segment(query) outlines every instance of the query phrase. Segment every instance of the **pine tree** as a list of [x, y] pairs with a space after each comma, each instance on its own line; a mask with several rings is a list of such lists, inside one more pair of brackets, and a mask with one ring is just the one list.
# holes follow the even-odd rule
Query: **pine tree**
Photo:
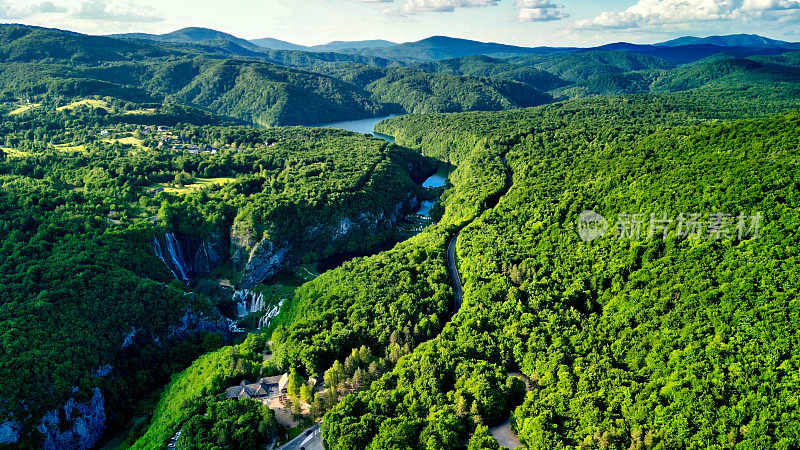
[[353, 379], [354, 388], [356, 389], [360, 389], [365, 385], [366, 379], [365, 373], [363, 369], [359, 368], [355, 371], [355, 373]]

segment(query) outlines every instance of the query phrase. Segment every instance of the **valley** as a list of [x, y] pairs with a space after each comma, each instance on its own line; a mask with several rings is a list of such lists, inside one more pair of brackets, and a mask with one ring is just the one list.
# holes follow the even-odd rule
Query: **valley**
[[[526, 47], [436, 36], [404, 44], [378, 40], [299, 45], [270, 38], [249, 40], [195, 26], [168, 34], [134, 33], [94, 36], [26, 25], [0, 24], [0, 419], [0, 446], [19, 448], [275, 448], [312, 442], [327, 449], [490, 449], [519, 444], [526, 448], [792, 448], [800, 444], [797, 370], [800, 366], [797, 268], [800, 117], [800, 45], [741, 35], [587, 47]], [[587, 211], [602, 219], [600, 234], [587, 240], [581, 233]]]

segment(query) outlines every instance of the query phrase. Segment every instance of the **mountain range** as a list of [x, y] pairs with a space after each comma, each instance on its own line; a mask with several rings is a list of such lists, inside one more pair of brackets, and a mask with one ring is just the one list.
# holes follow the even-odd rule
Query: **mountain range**
[[658, 57], [676, 64], [684, 64], [714, 55], [723, 54], [738, 57], [779, 54], [787, 51], [800, 49], [800, 44], [766, 38], [762, 36], [741, 34], [700, 38], [687, 36], [655, 44], [612, 43], [588, 48], [564, 47], [529, 47], [479, 41], [441, 36], [434, 36], [413, 42], [397, 43], [383, 40], [337, 41], [322, 45], [306, 46], [271, 38], [246, 40], [224, 32], [202, 28], [186, 28], [175, 32], [159, 35], [138, 33], [110, 35], [121, 39], [219, 46], [223, 43], [232, 44], [252, 52], [278, 51], [332, 52], [384, 58], [408, 63], [449, 59], [482, 55], [496, 57], [531, 55], [544, 55], [598, 51], [628, 52]]
[[734, 34], [736, 35], [710, 36], [705, 38], [691, 37], [693, 36], [682, 37], [656, 44], [656, 46], [673, 47], [688, 45], [713, 45], [723, 47], [744, 47], [774, 49], [800, 49], [800, 43], [795, 43], [772, 39], [757, 35], [751, 34]]

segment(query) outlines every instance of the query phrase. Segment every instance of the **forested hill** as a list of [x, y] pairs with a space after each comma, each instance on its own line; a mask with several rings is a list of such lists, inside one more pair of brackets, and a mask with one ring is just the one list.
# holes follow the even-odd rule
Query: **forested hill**
[[[362, 49], [355, 54], [308, 51], [268, 50], [226, 34], [202, 29], [187, 29], [161, 36], [123, 35], [122, 39], [84, 35], [57, 30], [16, 25], [1, 25], [0, 30], [0, 89], [10, 96], [35, 103], [64, 97], [74, 100], [99, 95], [135, 102], [173, 102], [264, 126], [321, 123], [401, 113], [423, 113], [504, 110], [547, 104], [557, 98], [580, 98], [585, 96], [678, 91], [729, 83], [743, 85], [795, 82], [796, 75], [791, 68], [791, 53], [735, 59], [731, 55], [750, 55], [725, 46], [724, 56], [680, 66], [627, 45], [607, 46], [600, 49], [528, 49], [436, 37], [404, 47], [432, 55], [408, 59], [376, 56]], [[449, 55], [466, 57], [406, 65], [420, 60], [441, 58]], [[684, 46], [657, 47], [677, 53]], [[492, 58], [479, 53], [489, 53], [507, 59]], [[397, 47], [385, 46], [382, 51]]]
[[[737, 116], [736, 106], [720, 99], [692, 95], [597, 100], [542, 107], [526, 112], [423, 116], [409, 116], [389, 121], [381, 130], [395, 133], [399, 141], [460, 163], [455, 191], [473, 189], [492, 165], [486, 161], [477, 168], [469, 162], [480, 155], [506, 161], [514, 183], [499, 203], [462, 231], [457, 254], [465, 288], [464, 304], [438, 338], [422, 344], [387, 374], [364, 391], [348, 397], [325, 418], [328, 448], [400, 446], [461, 447], [459, 436], [500, 423], [512, 410], [512, 425], [527, 448], [555, 448], [586, 445], [625, 448], [715, 446], [790, 447], [797, 444], [797, 384], [791, 368], [799, 365], [796, 293], [799, 287], [793, 269], [798, 240], [792, 225], [800, 220], [795, 211], [799, 112], [742, 122], [688, 126], [711, 118]], [[734, 216], [764, 214], [757, 240], [728, 230], [717, 236], [704, 227], [701, 236], [684, 240], [678, 236], [676, 219], [684, 211], [704, 212], [704, 224], [717, 212]], [[578, 215], [589, 208], [607, 217], [611, 227], [605, 237], [589, 244], [578, 237]], [[625, 213], [642, 213], [648, 218], [637, 237], [617, 239], [612, 236]], [[673, 220], [665, 238], [647, 236], [650, 213]], [[520, 370], [526, 378], [528, 393], [516, 395], [508, 373]]]
[[251, 50], [260, 50], [259, 46], [246, 40], [234, 36], [227, 33], [217, 31], [205, 28], [190, 27], [178, 30], [167, 34], [157, 35], [142, 33], [120, 34], [109, 35], [109, 37], [120, 39], [137, 40], [164, 42], [190, 43], [201, 44], [211, 42], [229, 42], [244, 48]]
[[[594, 49], [532, 49], [445, 38], [340, 53], [264, 50], [210, 30], [188, 29], [164, 39], [97, 37], [27, 26], [0, 24], [0, 355], [0, 443], [27, 448], [92, 448], [106, 435], [110, 446], [142, 448], [257, 448], [319, 422], [326, 449], [497, 449], [488, 429], [506, 421], [526, 448], [800, 448], [800, 319], [798, 261], [800, 210], [800, 78], [798, 53], [768, 42], [757, 48], [704, 43], [672, 46], [614, 44]], [[275, 412], [256, 399], [226, 400], [226, 388], [287, 373], [286, 407]], [[396, 142], [334, 129], [274, 126], [371, 117], [409, 112], [376, 125]], [[424, 188], [420, 183], [439, 169], [450, 173], [443, 188]], [[421, 199], [438, 203], [416, 217]]]
[[242, 47], [235, 40], [203, 40], [209, 33], [186, 32], [154, 42], [128, 36], [127, 40], [89, 36], [49, 29], [4, 24], [0, 29], [0, 52], [2, 56], [0, 88], [11, 96], [36, 101], [66, 96], [76, 99], [98, 95], [104, 95], [137, 102], [175, 102], [261, 125], [311, 124], [363, 118], [401, 112], [495, 110], [537, 105], [550, 101], [550, 97], [527, 85], [515, 85], [513, 80], [494, 80], [456, 75], [440, 75], [427, 86], [420, 86], [420, 71], [390, 71], [383, 82], [372, 87], [358, 86], [314, 72], [296, 69], [320, 70], [343, 63], [360, 63], [384, 67], [394, 63], [386, 59], [328, 53], [273, 51], [256, 51]]
[[[170, 376], [202, 353], [218, 348], [230, 336], [231, 294], [218, 280], [223, 278], [236, 287], [250, 285], [289, 266], [311, 262], [342, 252], [367, 250], [391, 238], [394, 224], [416, 199], [419, 188], [414, 181], [435, 170], [433, 161], [378, 139], [330, 129], [229, 127], [180, 125], [162, 131], [109, 119], [129, 113], [105, 99], [54, 109], [42, 105], [1, 119], [0, 182], [0, 344], [0, 422], [23, 447], [59, 446], [79, 435], [82, 443], [97, 441], [105, 428], [116, 428], [138, 408], [137, 402], [168, 381]], [[282, 259], [257, 259], [264, 242], [282, 247]], [[62, 408], [72, 398], [86, 407], [65, 418]], [[164, 245], [182, 265], [177, 269], [167, 252], [157, 251]]]
[[514, 81], [528, 84], [543, 91], [548, 91], [569, 84], [567, 80], [572, 80], [552, 70], [548, 71], [522, 64], [515, 64], [502, 60], [480, 55], [471, 57], [451, 59], [417, 64], [415, 67], [428, 72], [491, 78], [501, 80]]
[[[166, 389], [152, 423], [136, 448], [163, 444], [180, 424], [206, 411], [180, 409], [179, 404], [211, 404], [237, 372], [226, 369], [237, 355], [272, 351], [266, 371], [293, 369], [303, 378], [325, 371], [325, 392], [305, 397], [315, 418], [326, 412], [323, 429], [326, 448], [466, 448], [495, 448], [484, 426], [494, 426], [511, 416], [511, 425], [528, 448], [591, 445], [624, 448], [714, 446], [768, 447], [797, 444], [796, 385], [792, 369], [800, 363], [794, 294], [799, 287], [791, 272], [797, 239], [791, 224], [798, 222], [795, 178], [799, 112], [758, 119], [800, 106], [792, 92], [776, 88], [770, 100], [760, 104], [734, 87], [726, 91], [587, 99], [507, 112], [410, 115], [382, 122], [378, 130], [394, 135], [400, 143], [459, 165], [443, 198], [444, 210], [440, 224], [388, 252], [352, 262], [323, 275], [299, 289], [270, 346], [254, 343], [213, 353], [187, 370]], [[758, 239], [734, 231], [711, 238], [680, 238], [675, 220], [683, 210], [726, 215], [764, 215]], [[648, 238], [646, 226], [636, 240], [613, 238], [619, 214], [666, 214], [674, 220], [666, 238]], [[466, 224], [457, 242], [457, 262], [464, 281], [464, 305], [454, 314], [452, 285], [446, 270], [446, 247], [454, 233]], [[611, 226], [606, 237], [589, 244], [578, 237], [578, 215], [588, 208], [605, 215]], [[190, 387], [201, 381], [212, 387], [212, 392], [198, 392]]]

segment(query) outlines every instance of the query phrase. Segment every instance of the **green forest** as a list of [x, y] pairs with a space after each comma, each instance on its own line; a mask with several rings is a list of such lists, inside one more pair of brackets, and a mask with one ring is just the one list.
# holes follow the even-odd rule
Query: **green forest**
[[[169, 36], [133, 35], [101, 37], [19, 25], [0, 25], [0, 429], [0, 447], [253, 449], [285, 443], [319, 423], [326, 449], [497, 449], [501, 427], [527, 449], [582, 448], [795, 448], [800, 446], [800, 305], [798, 301], [800, 86], [798, 52], [734, 51], [709, 55], [694, 49], [540, 51], [484, 43], [480, 55], [433, 39], [377, 51], [323, 52], [266, 49], [222, 33], [192, 29]], [[229, 388], [281, 378], [280, 405], [254, 398], [229, 399]], [[387, 138], [307, 125], [394, 115], [374, 127]], [[604, 226], [591, 240], [584, 235], [588, 212]], [[436, 172], [448, 174], [443, 187], [427, 188], [422, 183]], [[77, 438], [81, 427], [93, 430], [91, 444], [57, 441]], [[417, 212], [422, 200], [436, 202], [424, 221]]]

